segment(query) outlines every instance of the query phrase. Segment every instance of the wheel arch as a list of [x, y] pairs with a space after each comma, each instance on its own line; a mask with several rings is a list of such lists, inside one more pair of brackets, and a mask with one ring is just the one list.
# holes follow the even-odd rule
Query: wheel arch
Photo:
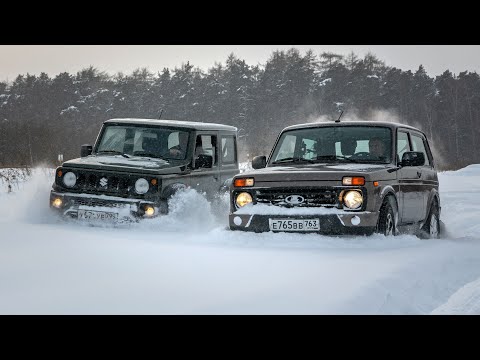
[[380, 200], [377, 210], [378, 212], [386, 200], [388, 198], [393, 200], [390, 200], [390, 201], [396, 213], [398, 214], [399, 208], [398, 202], [397, 195], [395, 191], [392, 186], [386, 186], [382, 191], [380, 195], [381, 197], [381, 202]]
[[427, 201], [426, 208], [427, 206], [426, 216], [424, 220], [422, 222], [422, 226], [426, 223], [429, 218], [432, 208], [433, 203], [435, 202], [437, 203], [438, 211], [438, 216], [440, 217], [441, 208], [440, 201], [440, 197], [438, 192], [436, 189], [432, 189], [432, 190], [429, 194]]
[[161, 198], [166, 199], [168, 199], [172, 197], [176, 192], [187, 189], [188, 185], [184, 183], [178, 182], [167, 185], [167, 186], [163, 189], [161, 194]]

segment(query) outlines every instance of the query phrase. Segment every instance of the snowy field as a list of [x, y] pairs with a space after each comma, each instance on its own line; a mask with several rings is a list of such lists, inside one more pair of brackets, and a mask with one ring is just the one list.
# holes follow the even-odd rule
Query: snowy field
[[18, 173], [9, 194], [6, 181], [0, 175], [0, 314], [480, 314], [480, 165], [472, 165], [458, 171], [440, 173], [442, 217], [448, 232], [445, 238], [437, 240], [421, 240], [413, 236], [330, 237], [311, 234], [240, 233], [227, 230], [228, 201], [222, 198], [211, 204], [192, 190], [178, 197], [172, 213], [164, 217], [129, 226], [93, 226], [80, 223], [58, 221], [48, 209], [49, 192], [53, 178], [53, 169], [35, 169], [31, 176]]

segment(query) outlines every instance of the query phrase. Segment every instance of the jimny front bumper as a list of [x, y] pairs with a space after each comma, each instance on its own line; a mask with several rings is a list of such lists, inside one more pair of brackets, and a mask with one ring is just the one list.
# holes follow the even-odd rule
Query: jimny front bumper
[[135, 222], [143, 218], [152, 218], [166, 212], [166, 203], [156, 203], [142, 199], [136, 199], [116, 197], [105, 195], [101, 195], [57, 192], [52, 190], [50, 193], [50, 207], [60, 215], [70, 218], [82, 220], [104, 221], [127, 222]]

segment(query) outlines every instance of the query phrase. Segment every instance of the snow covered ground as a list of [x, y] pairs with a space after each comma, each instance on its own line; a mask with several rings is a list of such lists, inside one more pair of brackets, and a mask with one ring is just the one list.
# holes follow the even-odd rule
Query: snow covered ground
[[49, 191], [53, 180], [53, 169], [36, 169], [31, 177], [17, 177], [10, 194], [0, 175], [0, 314], [480, 314], [480, 165], [472, 165], [458, 171], [440, 173], [442, 217], [448, 231], [446, 238], [437, 240], [421, 240], [413, 236], [330, 237], [311, 234], [262, 233], [258, 234], [227, 231], [227, 199], [220, 199], [212, 204], [192, 190], [177, 198], [176, 206], [168, 216], [129, 226], [96, 226], [60, 221], [51, 215], [48, 206]]

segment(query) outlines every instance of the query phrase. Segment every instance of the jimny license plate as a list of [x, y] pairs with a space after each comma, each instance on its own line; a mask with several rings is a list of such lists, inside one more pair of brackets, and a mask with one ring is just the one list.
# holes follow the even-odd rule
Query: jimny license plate
[[300, 220], [282, 219], [269, 219], [269, 226], [271, 231], [316, 231], [320, 230], [319, 219], [304, 219]]
[[118, 218], [118, 213], [104, 212], [99, 211], [83, 210], [78, 210], [78, 219], [83, 220], [87, 220], [106, 221], [117, 220]]

